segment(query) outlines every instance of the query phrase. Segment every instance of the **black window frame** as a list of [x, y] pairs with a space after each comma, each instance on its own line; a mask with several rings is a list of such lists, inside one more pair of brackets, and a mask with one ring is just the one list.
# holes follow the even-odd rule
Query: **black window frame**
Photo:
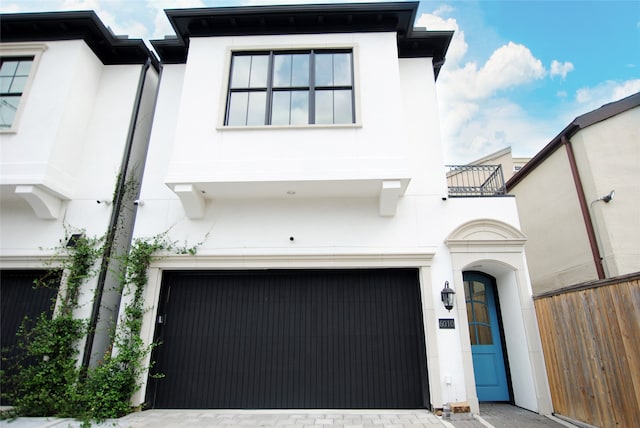
[[[354, 55], [352, 48], [323, 48], [319, 49], [262, 50], [232, 51], [228, 74], [227, 90], [225, 107], [224, 122], [224, 127], [277, 126], [298, 126], [321, 125], [325, 126], [340, 125], [351, 125], [356, 123], [356, 109]], [[272, 125], [273, 113], [273, 93], [284, 92], [308, 91], [308, 122], [300, 125], [290, 124], [280, 124]], [[320, 124], [316, 123], [316, 93], [337, 90], [349, 90], [351, 94], [351, 121], [346, 123]], [[265, 117], [263, 123], [258, 125], [229, 125], [232, 93], [259, 93], [266, 93]], [[274, 86], [274, 58], [278, 55], [295, 55], [298, 54], [309, 54], [309, 73], [307, 86]], [[349, 53], [350, 67], [350, 85], [316, 85], [316, 63], [315, 59], [317, 54], [337, 54]], [[232, 87], [234, 58], [244, 56], [258, 56], [261, 55], [268, 56], [267, 75], [266, 86], [254, 87]]]
[[26, 77], [25, 85], [23, 86], [21, 91], [12, 91], [4, 92], [0, 91], [0, 103], [4, 104], [6, 103], [8, 108], [13, 108], [14, 106], [4, 101], [4, 97], [18, 97], [19, 101], [15, 107], [15, 113], [12, 121], [7, 125], [3, 126], [1, 121], [0, 123], [0, 130], [9, 130], [13, 128], [16, 116], [22, 102], [22, 99], [25, 93], [26, 86], [28, 85], [30, 75], [33, 71], [33, 66], [35, 62], [35, 56], [31, 55], [19, 55], [15, 56], [8, 55], [4, 56], [0, 56], [0, 69], [5, 62], [15, 62], [30, 61], [31, 63], [28, 72], [26, 76], [16, 74], [17, 68], [16, 69], [11, 77], [14, 79], [17, 77]]

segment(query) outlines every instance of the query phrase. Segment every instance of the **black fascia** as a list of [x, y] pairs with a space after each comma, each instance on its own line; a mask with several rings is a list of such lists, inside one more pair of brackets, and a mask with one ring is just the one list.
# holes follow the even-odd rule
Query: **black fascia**
[[424, 57], [433, 57], [436, 75], [443, 63], [453, 32], [449, 31], [435, 31], [413, 30], [413, 25], [417, 14], [418, 2], [384, 2], [374, 3], [267, 6], [176, 9], [164, 10], [177, 36], [160, 40], [152, 40], [151, 43], [164, 63], [185, 63], [190, 37], [206, 37], [260, 35], [309, 34], [346, 33], [363, 32], [382, 32], [391, 31], [397, 33], [399, 57], [403, 58]]
[[84, 40], [89, 47], [101, 61], [104, 65], [131, 64], [137, 64], [144, 65], [149, 58], [153, 67], [159, 72], [159, 61], [142, 40], [115, 36], [104, 25], [93, 11], [75, 11], [71, 12], [52, 12], [30, 13], [0, 14], [0, 42], [26, 42], [72, 40]]

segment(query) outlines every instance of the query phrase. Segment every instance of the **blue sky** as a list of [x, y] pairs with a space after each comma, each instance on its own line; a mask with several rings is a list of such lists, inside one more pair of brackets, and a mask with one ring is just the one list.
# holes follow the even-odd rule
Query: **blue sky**
[[[446, 29], [457, 31], [437, 83], [446, 163], [464, 163], [510, 146], [515, 156], [533, 156], [577, 116], [640, 91], [640, 0], [564, 0], [443, 0], [439, 1], [421, 1], [415, 25], [434, 30]], [[0, 0], [0, 12], [19, 12], [67, 10], [95, 10], [99, 17], [116, 33], [149, 40], [173, 33], [162, 9], [169, 8], [306, 3], [330, 3], [334, 0], [134, 0]]]

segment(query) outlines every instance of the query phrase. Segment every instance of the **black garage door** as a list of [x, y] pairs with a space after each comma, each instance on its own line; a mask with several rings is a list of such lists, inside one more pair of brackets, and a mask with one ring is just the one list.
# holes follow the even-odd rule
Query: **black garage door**
[[426, 362], [418, 272], [414, 269], [376, 269], [372, 270], [309, 271], [169, 272], [164, 273], [156, 337], [162, 344], [154, 350], [153, 359], [156, 363], [152, 372], [165, 374], [163, 378], [150, 380], [147, 390], [147, 403], [154, 408], [425, 408], [428, 400]]
[[[20, 354], [16, 348], [18, 341], [17, 333], [20, 327], [24, 322], [27, 329], [33, 326], [36, 319], [44, 312], [50, 317], [53, 312], [53, 307], [60, 279], [60, 272], [43, 270], [2, 270], [0, 274], [0, 349], [1, 356], [0, 369], [4, 371], [2, 379], [2, 388], [5, 393], [13, 387], [6, 382], [15, 372]], [[34, 282], [37, 278], [45, 286], [35, 287]], [[3, 397], [0, 404], [5, 405], [10, 404]], [[29, 363], [22, 360], [21, 364]]]

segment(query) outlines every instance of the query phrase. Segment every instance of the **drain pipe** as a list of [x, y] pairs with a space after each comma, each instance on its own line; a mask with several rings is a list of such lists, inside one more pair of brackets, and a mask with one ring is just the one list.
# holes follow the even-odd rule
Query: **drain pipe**
[[151, 60], [149, 57], [143, 66], [140, 74], [134, 107], [131, 119], [122, 163], [119, 175], [113, 203], [113, 208], [105, 240], [104, 250], [95, 293], [91, 315], [89, 322], [87, 338], [84, 349], [83, 357], [81, 366], [83, 374], [86, 374], [86, 370], [89, 366], [95, 337], [95, 332], [99, 317], [100, 309], [102, 302], [105, 284], [109, 268], [110, 259], [117, 230], [124, 196], [129, 166], [138, 117], [139, 115], [144, 86], [148, 71], [151, 65]]
[[587, 230], [587, 234], [594, 262], [598, 277], [598, 279], [606, 279], [601, 254], [598, 245], [595, 231], [583, 187], [577, 166], [577, 164], [571, 143], [565, 135], [561, 135], [561, 143], [565, 146], [571, 171], [576, 189], [582, 215], [585, 226]]

